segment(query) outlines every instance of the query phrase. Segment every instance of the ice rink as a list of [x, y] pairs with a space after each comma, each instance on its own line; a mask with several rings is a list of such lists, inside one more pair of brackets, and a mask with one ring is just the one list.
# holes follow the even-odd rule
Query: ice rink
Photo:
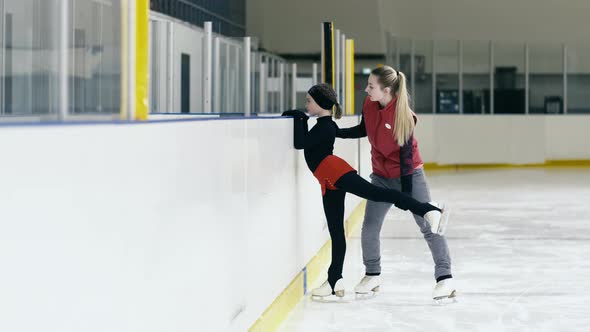
[[313, 301], [307, 294], [282, 325], [280, 331], [554, 331], [587, 331], [590, 325], [589, 305], [590, 298], [590, 169], [578, 168], [469, 170], [452, 172], [431, 171], [427, 173], [433, 199], [448, 202], [453, 209], [446, 235], [451, 252], [453, 273], [458, 295], [457, 303], [442, 306], [432, 303], [431, 294], [434, 284], [432, 259], [427, 246], [409, 213], [392, 209], [387, 216], [381, 235], [383, 282], [380, 292], [371, 297], [356, 298], [352, 290], [364, 273], [360, 245], [360, 234], [354, 234], [349, 242], [343, 274], [347, 293], [343, 299], [329, 298], [324, 302]]

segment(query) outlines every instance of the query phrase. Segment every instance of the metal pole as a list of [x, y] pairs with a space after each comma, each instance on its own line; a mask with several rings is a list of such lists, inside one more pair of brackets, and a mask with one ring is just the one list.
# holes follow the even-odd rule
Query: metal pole
[[250, 82], [251, 74], [251, 51], [250, 53], [251, 45], [251, 37], [244, 37], [244, 115], [248, 118], [251, 114], [251, 94], [250, 96], [251, 90], [251, 80]]
[[261, 60], [260, 65], [260, 76], [259, 101], [259, 112], [263, 113], [267, 112], [266, 105], [266, 93], [267, 95], [266, 86], [267, 67], [265, 63]]
[[462, 114], [464, 113], [463, 88], [463, 43], [460, 39], [457, 44], [458, 52], [458, 81], [459, 85], [458, 89], [459, 95], [459, 113]]
[[494, 114], [494, 42], [490, 41], [489, 47], [490, 67], [490, 83], [490, 94], [489, 92], [490, 100], [490, 114]]
[[529, 44], [525, 43], [524, 55], [525, 71], [525, 114], [529, 114], [529, 104], [530, 100], [529, 95], [530, 95], [529, 91], [530, 87], [529, 77], [530, 73], [529, 62], [529, 51], [530, 53]]
[[174, 113], [174, 97], [173, 95], [174, 91], [173, 87], [174, 83], [173, 76], [174, 78], [174, 53], [173, 49], [174, 45], [174, 38], [173, 23], [168, 21], [167, 47], [167, 81], [166, 85], [167, 95], [167, 109], [166, 113]]
[[269, 89], [270, 92], [269, 97], [269, 112], [272, 113], [276, 112], [276, 93], [278, 93], [278, 89], [277, 87], [277, 91], [272, 91], [278, 86], [277, 82], [276, 71], [276, 61], [274, 58], [270, 58], [269, 61], [269, 78], [272, 83], [273, 89]]
[[0, 28], [0, 38], [1, 42], [0, 47], [0, 54], [1, 58], [0, 63], [0, 115], [3, 115], [5, 112], [5, 79], [6, 75], [5, 70], [6, 61], [5, 63], [6, 49], [6, 22], [5, 5], [4, 1], [0, 1], [0, 12], [2, 25]]
[[298, 108], [297, 107], [297, 76], [298, 72], [296, 63], [292, 63], [292, 83], [291, 81], [292, 88], [292, 103], [291, 107], [294, 109]]
[[562, 55], [563, 87], [563, 109], [564, 115], [569, 113], [568, 112], [568, 95], [567, 74], [567, 46], [563, 43], [562, 50]]
[[[412, 39], [410, 43], [410, 76], [411, 78], [410, 93], [415, 96], [415, 80], [416, 82], [415, 76], [416, 78], [415, 71], [416, 73], [415, 66], [415, 41]], [[414, 107], [413, 104], [412, 107]]]
[[214, 84], [213, 95], [214, 96], [213, 101], [214, 113], [219, 114], [220, 112], [220, 103], [221, 93], [220, 89], [221, 85], [220, 68], [220, 38], [216, 37], [214, 40], [213, 65], [213, 80]]
[[386, 48], [385, 55], [385, 62], [387, 65], [391, 65], [392, 63], [391, 56], [392, 50], [391, 43], [390, 32], [386, 32], [385, 35], [385, 44]]
[[[102, 76], [104, 75], [103, 60], [103, 52], [99, 52], [99, 75], [97, 75], [97, 94], [98, 96], [97, 111], [102, 113], [103, 109], [102, 102]], [[97, 3], [99, 7], [99, 44], [104, 46], [103, 35], [103, 4]], [[151, 85], [148, 84], [148, 97], [150, 94]], [[149, 69], [149, 64], [148, 67]]]
[[320, 64], [322, 69], [321, 76], [320, 75], [321, 82], [325, 82], [324, 64], [325, 60], [324, 60], [326, 56], [325, 51], [325, 46], [324, 48], [325, 43], [324, 24], [325, 23], [321, 23], [321, 33], [320, 31], [321, 39], [321, 57]]
[[437, 89], [436, 82], [436, 69], [437, 71], [436, 64], [436, 43], [433, 39], [432, 44], [432, 113], [435, 114], [437, 109], [437, 94], [436, 87]]
[[236, 89], [232, 99], [233, 100], [231, 108], [232, 112], [237, 113], [239, 108], [239, 104], [244, 101], [243, 100], [240, 95], [240, 73], [241, 75], [240, 68], [240, 50], [239, 45], [233, 45], [235, 52], [234, 64], [235, 72], [234, 88]]
[[312, 66], [312, 85], [316, 85], [318, 81], [317, 80], [317, 67], [318, 67], [317, 63], [313, 63]]
[[[225, 58], [225, 67], [224, 88], [224, 92], [228, 94], [230, 87], [230, 44], [227, 42], [225, 42], [226, 57]], [[221, 112], [231, 112], [232, 97], [226, 95], [223, 97], [224, 103], [224, 108], [219, 111]]]
[[346, 114], [346, 86], [345, 82], [346, 78], [346, 38], [345, 34], [341, 34], [340, 48], [341, 60], [341, 69], [340, 90], [338, 93], [338, 98], [339, 96], [341, 106], [344, 114]]
[[[69, 110], [69, 51], [68, 47], [69, 27], [69, 1], [60, 1], [60, 14], [61, 18], [60, 27], [59, 52], [60, 54], [58, 62], [59, 68], [59, 99], [58, 118], [62, 121], [66, 120]], [[124, 31], [128, 36], [126, 48], [127, 48], [127, 57], [122, 60], [127, 62], [127, 70], [125, 75], [127, 75], [126, 90], [133, 86], [130, 83], [133, 77], [130, 73], [135, 73], [131, 70], [134, 57], [132, 56], [134, 49], [129, 45], [133, 45], [133, 33], [134, 21], [132, 22], [127, 22], [128, 24]], [[127, 109], [127, 118], [132, 119], [129, 115], [133, 110], [133, 93], [131, 90], [127, 92], [127, 102], [125, 106]], [[126, 10], [134, 13], [134, 1], [130, 1]], [[128, 20], [132, 19], [130, 12], [126, 19]], [[1, 19], [4, 21], [4, 17]]]
[[135, 63], [136, 45], [136, 1], [129, 1], [128, 22], [128, 33], [129, 37], [128, 42], [128, 68], [127, 66], [128, 74], [128, 120], [135, 120], [135, 97], [136, 67]]
[[340, 72], [340, 63], [341, 59], [340, 52], [340, 31], [339, 29], [335, 29], [334, 48], [334, 59], [335, 57], [334, 69], [335, 79], [333, 83], [334, 90], [336, 93], [338, 97], [339, 95], [339, 90], [340, 86], [339, 82]]
[[212, 113], [211, 104], [211, 96], [212, 84], [211, 80], [212, 74], [212, 22], [204, 22], [205, 38], [205, 43], [204, 48], [205, 52], [204, 63], [204, 88], [203, 95], [204, 103], [203, 108], [204, 113]]
[[250, 54], [251, 67], [250, 78], [251, 92], [250, 90], [251, 101], [250, 106], [252, 112], [257, 112], [258, 104], [259, 103], [258, 98], [259, 95], [257, 89], [258, 88], [256, 74], [259, 69], [258, 67], [259, 63], [258, 59], [259, 53], [255, 51], [251, 51]]
[[395, 62], [395, 67], [398, 71], [400, 69], [401, 57], [400, 52], [400, 48], [398, 44], [398, 40], [394, 38], [392, 42], [393, 45], [395, 45], [395, 58], [396, 64]]
[[282, 112], [285, 106], [285, 63], [281, 62], [279, 66], [279, 100], [278, 109], [277, 107], [278, 112]]

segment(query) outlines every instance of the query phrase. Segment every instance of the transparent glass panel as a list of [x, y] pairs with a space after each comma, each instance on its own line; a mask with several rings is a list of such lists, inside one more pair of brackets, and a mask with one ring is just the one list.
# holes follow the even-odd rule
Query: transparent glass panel
[[411, 91], [415, 113], [433, 113], [433, 104], [432, 65], [433, 60], [432, 51], [433, 41], [415, 41], [415, 86], [414, 91]]
[[70, 0], [70, 7], [71, 14], [70, 19], [71, 26], [70, 51], [70, 114], [91, 113], [118, 113], [120, 105], [120, 81], [121, 61], [120, 38], [121, 32], [120, 1], [114, 0], [95, 1], [91, 0]]
[[529, 112], [532, 114], [556, 114], [563, 113], [563, 71], [562, 46], [558, 44], [531, 44], [529, 47]]
[[590, 113], [590, 45], [574, 44], [576, 45], [567, 45], [567, 113], [569, 114]]
[[499, 42], [494, 44], [494, 114], [521, 114], [525, 113], [525, 67], [524, 69], [525, 48], [524, 43], [515, 43]]
[[58, 75], [59, 71], [58, 62], [59, 40], [59, 0], [5, 0], [0, 8], [1, 63], [0, 68], [0, 114], [6, 116], [40, 115], [57, 114], [58, 110]]
[[404, 73], [407, 79], [407, 87], [411, 95], [412, 93], [411, 89], [412, 83], [412, 79], [413, 79], [411, 71], [411, 39], [398, 39], [397, 44], [399, 52], [399, 67], [395, 68], [399, 71]]
[[435, 41], [436, 81], [436, 113], [459, 113], [459, 86], [458, 63], [459, 59], [458, 52], [458, 41]]
[[463, 113], [468, 114], [482, 114], [489, 109], [489, 104], [485, 104], [485, 95], [489, 94], [490, 80], [490, 61], [489, 42], [481, 41], [463, 41]]

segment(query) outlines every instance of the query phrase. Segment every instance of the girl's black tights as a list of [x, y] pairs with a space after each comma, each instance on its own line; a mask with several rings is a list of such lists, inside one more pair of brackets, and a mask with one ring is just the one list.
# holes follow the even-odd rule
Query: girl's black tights
[[327, 190], [323, 198], [323, 205], [332, 242], [332, 257], [331, 264], [328, 271], [328, 281], [333, 289], [337, 280], [342, 278], [342, 272], [346, 248], [346, 242], [344, 230], [344, 206], [346, 191], [358, 196], [372, 201], [393, 203], [397, 207], [403, 210], [409, 210], [416, 215], [423, 216], [429, 211], [437, 209], [437, 208], [427, 203], [420, 202], [408, 195], [396, 190], [381, 188], [370, 183], [361, 177], [355, 172], [349, 172], [341, 177], [334, 185], [339, 190]]
[[346, 192], [341, 190], [326, 190], [325, 194], [323, 197], [323, 205], [330, 235], [332, 242], [331, 246], [332, 250], [331, 264], [328, 270], [328, 281], [333, 290], [337, 280], [342, 278], [342, 272], [346, 248], [346, 242], [343, 223], [344, 221], [344, 205]]
[[392, 203], [401, 210], [409, 210], [413, 213], [422, 217], [429, 211], [439, 209], [426, 202], [421, 202], [408, 195], [397, 190], [384, 188], [374, 185], [364, 179], [355, 172], [349, 172], [340, 177], [340, 179], [335, 183], [335, 187], [339, 189], [353, 194], [371, 201]]

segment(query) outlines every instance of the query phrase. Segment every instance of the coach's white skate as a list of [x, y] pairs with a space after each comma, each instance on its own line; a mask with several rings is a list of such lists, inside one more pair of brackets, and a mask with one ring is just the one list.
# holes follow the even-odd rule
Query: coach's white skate
[[457, 297], [456, 289], [452, 278], [448, 278], [450, 279], [445, 279], [438, 282], [437, 283], [434, 288], [432, 297], [436, 304], [443, 304], [452, 303], [456, 302], [456, 295]]
[[312, 289], [312, 297], [322, 298], [327, 296], [334, 295], [341, 298], [345, 295], [344, 283], [341, 277], [336, 283], [334, 289], [332, 288], [327, 280], [318, 288]]
[[364, 294], [375, 293], [379, 291], [380, 290], [380, 286], [382, 281], [380, 276], [369, 276], [365, 275], [357, 285], [354, 289], [355, 293], [358, 294]]
[[450, 209], [444, 204], [440, 204], [436, 202], [430, 202], [428, 203], [442, 210], [442, 212], [437, 210], [432, 210], [428, 212], [424, 215], [424, 219], [430, 224], [431, 228], [431, 232], [436, 234], [443, 235], [446, 229], [448, 222], [450, 213]]

